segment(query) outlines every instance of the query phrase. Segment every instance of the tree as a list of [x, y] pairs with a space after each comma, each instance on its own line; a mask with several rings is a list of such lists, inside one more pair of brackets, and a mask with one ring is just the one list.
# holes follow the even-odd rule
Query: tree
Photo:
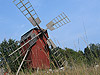
[[84, 50], [84, 52], [86, 59], [87, 57], [87, 63], [91, 65], [91, 64], [94, 65], [92, 64], [97, 64], [99, 62], [100, 58], [100, 45], [98, 44], [89, 44], [89, 49], [87, 46]]
[[17, 43], [19, 42], [12, 39], [9, 39], [8, 42], [5, 38], [3, 42], [2, 40], [2, 44], [1, 42], [0, 47], [1, 58], [0, 56], [1, 60], [2, 64], [3, 62], [2, 66], [5, 68], [5, 72], [7, 70], [11, 70], [12, 72], [16, 72], [17, 69], [19, 64], [17, 64], [21, 61], [20, 60], [13, 63], [14, 59], [18, 56], [19, 56], [19, 53], [18, 52], [16, 53], [11, 57], [8, 56], [8, 55], [18, 48], [20, 45]]

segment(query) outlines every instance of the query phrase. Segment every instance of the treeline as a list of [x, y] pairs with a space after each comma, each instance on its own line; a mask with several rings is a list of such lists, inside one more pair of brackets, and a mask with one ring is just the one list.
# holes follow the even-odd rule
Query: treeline
[[[70, 66], [71, 65], [73, 64], [71, 63], [79, 64], [83, 64], [83, 63], [87, 65], [91, 65], [89, 66], [99, 64], [100, 60], [100, 44], [91, 44], [85, 48], [84, 51], [80, 50], [78, 52], [72, 49], [68, 48], [63, 49], [59, 48], [60, 50], [60, 51]], [[16, 57], [20, 56], [19, 53], [17, 53], [13, 55], [15, 57], [9, 57], [8, 55], [19, 47], [21, 46], [19, 45], [18, 41], [11, 39], [8, 40], [8, 42], [5, 38], [4, 42], [3, 40], [1, 44], [0, 42], [0, 67], [4, 67], [7, 71], [7, 68], [10, 68], [11, 71], [16, 72], [17, 68], [18, 70], [18, 66], [19, 66], [22, 59], [21, 57], [19, 60], [20, 61], [15, 61], [14, 63], [14, 59], [16, 59]]]
[[13, 61], [19, 56], [21, 55], [17, 52], [15, 53], [10, 57], [9, 54], [11, 53], [15, 50], [21, 46], [19, 45], [18, 41], [11, 39], [8, 40], [8, 42], [5, 38], [4, 41], [3, 40], [1, 44], [0, 42], [0, 68], [2, 68], [3, 67], [6, 73], [8, 71], [16, 72], [20, 64], [22, 58], [20, 58], [19, 60]]
[[85, 48], [84, 47], [84, 51], [80, 50], [78, 52], [72, 49], [67, 48], [63, 49], [60, 49], [60, 50], [63, 55], [64, 56], [65, 56], [69, 64], [73, 63], [78, 64], [82, 64], [80, 63], [85, 64], [89, 66], [90, 65], [91, 66], [95, 65], [100, 64], [100, 44], [88, 44], [90, 45]]

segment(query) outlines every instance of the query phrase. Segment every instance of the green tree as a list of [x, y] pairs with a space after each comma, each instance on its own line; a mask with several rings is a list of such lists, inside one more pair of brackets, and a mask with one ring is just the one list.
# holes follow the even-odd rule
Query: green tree
[[0, 56], [1, 60], [2, 64], [3, 62], [2, 66], [6, 69], [4, 70], [11, 70], [12, 72], [16, 72], [17, 69], [19, 64], [17, 64], [21, 61], [20, 60], [13, 63], [13, 62], [15, 59], [15, 58], [19, 56], [19, 53], [17, 52], [11, 57], [8, 56], [8, 55], [18, 48], [20, 45], [17, 43], [19, 42], [12, 39], [9, 39], [8, 42], [5, 38], [3, 42], [2, 40], [2, 44], [1, 42], [0, 47], [1, 58]]
[[89, 47], [86, 47], [84, 50], [85, 57], [87, 58], [87, 62], [89, 65], [93, 65], [98, 63], [100, 59], [100, 45], [98, 44], [89, 44]]

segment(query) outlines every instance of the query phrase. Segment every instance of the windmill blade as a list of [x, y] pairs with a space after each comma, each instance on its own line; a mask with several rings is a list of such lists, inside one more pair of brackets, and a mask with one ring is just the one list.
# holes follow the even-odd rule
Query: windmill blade
[[52, 31], [64, 25], [65, 24], [69, 23], [70, 22], [71, 22], [67, 16], [66, 16], [64, 12], [62, 13], [55, 18], [46, 25], [48, 30], [49, 29]]
[[[47, 40], [47, 43], [50, 47], [52, 44], [53, 48], [51, 49], [51, 51], [50, 51], [51, 53], [50, 53], [53, 58], [56, 64], [59, 68], [65, 65], [64, 65], [66, 61], [65, 58], [63, 57], [63, 54], [60, 52], [60, 49], [58, 47], [57, 48], [53, 41], [50, 39]], [[48, 40], [50, 40], [48, 41]], [[49, 42], [50, 41], [50, 42]]]
[[[51, 49], [51, 51], [50, 51], [51, 53], [50, 53], [53, 58], [56, 64], [60, 68], [60, 67], [64, 66], [65, 63], [66, 61], [62, 53], [60, 52], [60, 48], [59, 47], [56, 47], [56, 45], [54, 43], [51, 39], [49, 39], [47, 40], [47, 43], [50, 47], [52, 44], [53, 48]], [[50, 40], [48, 41], [48, 40]], [[51, 41], [49, 42], [49, 41]]]
[[41, 22], [41, 21], [38, 16], [34, 9], [29, 1], [30, 0], [15, 0], [13, 1], [14, 3], [17, 7], [23, 14], [31, 23], [33, 26], [37, 26], [38, 23], [38, 26]]
[[[27, 49], [20, 53], [21, 54], [17, 57], [16, 58], [13, 62], [13, 63], [18, 60], [22, 55], [23, 57], [23, 54], [25, 54], [23, 59], [22, 60], [22, 61], [17, 71], [16, 75], [18, 75], [21, 68], [28, 54], [31, 49], [30, 49], [34, 44], [34, 39], [36, 39], [36, 37], [37, 37], [42, 33], [40, 33], [34, 36], [33, 37], [33, 38], [27, 42], [19, 48], [10, 54], [9, 56], [13, 55], [13, 54], [22, 48], [23, 50], [23, 47], [27, 45], [28, 43], [32, 43], [28, 45], [30, 46], [28, 47], [27, 48]], [[37, 41], [35, 41], [35, 42], [36, 42]]]
[[60, 49], [61, 48], [57, 47], [51, 50], [52, 57], [53, 55], [56, 62], [57, 65], [58, 63], [59, 68], [65, 65], [66, 60], [65, 59], [63, 55], [60, 51]]
[[38, 34], [30, 40], [17, 49], [10, 54], [8, 55], [11, 56], [12, 55], [19, 50], [29, 43], [33, 40], [40, 35], [42, 34], [40, 33]]

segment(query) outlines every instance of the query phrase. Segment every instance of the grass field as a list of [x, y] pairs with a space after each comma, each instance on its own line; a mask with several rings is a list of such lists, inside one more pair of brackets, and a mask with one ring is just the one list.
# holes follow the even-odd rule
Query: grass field
[[[65, 68], [61, 70], [57, 69], [51, 71], [47, 70], [42, 71], [44, 70], [42, 70], [31, 72], [32, 71], [28, 72], [29, 71], [24, 72], [20, 72], [19, 75], [100, 75], [100, 69], [99, 65], [88, 67], [84, 64], [83, 65], [79, 66], [81, 65], [75, 65], [72, 67], [63, 67]], [[13, 75], [14, 75], [14, 74], [13, 73]]]

